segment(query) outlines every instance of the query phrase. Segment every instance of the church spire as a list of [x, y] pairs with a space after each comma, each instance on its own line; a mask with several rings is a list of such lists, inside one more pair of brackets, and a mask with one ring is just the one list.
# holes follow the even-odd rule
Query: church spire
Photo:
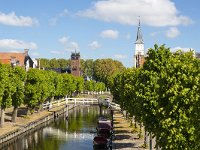
[[139, 23], [138, 27], [136, 40], [135, 43], [135, 49], [134, 62], [134, 66], [137, 68], [142, 66], [144, 62], [144, 42], [142, 36], [140, 24], [140, 20], [139, 18]]
[[135, 44], [144, 44], [141, 31], [140, 24], [140, 20], [139, 18], [139, 23], [138, 27], [136, 40]]

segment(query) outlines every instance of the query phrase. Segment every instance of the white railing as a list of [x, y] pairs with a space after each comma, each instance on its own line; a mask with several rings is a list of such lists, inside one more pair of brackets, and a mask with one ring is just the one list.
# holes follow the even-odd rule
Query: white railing
[[63, 98], [63, 99], [52, 101], [54, 102], [49, 102], [49, 101], [43, 104], [43, 109], [49, 109], [60, 106], [65, 105], [71, 104], [78, 105], [76, 104], [81, 105], [90, 105], [88, 104], [92, 105], [90, 104], [94, 105], [98, 104], [98, 100], [93, 98]]

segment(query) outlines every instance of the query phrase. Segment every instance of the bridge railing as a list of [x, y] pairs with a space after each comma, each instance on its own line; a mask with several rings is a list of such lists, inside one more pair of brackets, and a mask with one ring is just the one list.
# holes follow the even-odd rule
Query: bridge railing
[[93, 104], [98, 104], [98, 100], [93, 98], [92, 99], [90, 98], [91, 99], [87, 98], [62, 98], [64, 99], [57, 100], [50, 102], [49, 101], [43, 104], [43, 109], [49, 109], [60, 106], [69, 104], [73, 104], [78, 105], [76, 104], [82, 105], [86, 105], [90, 104], [95, 105]]

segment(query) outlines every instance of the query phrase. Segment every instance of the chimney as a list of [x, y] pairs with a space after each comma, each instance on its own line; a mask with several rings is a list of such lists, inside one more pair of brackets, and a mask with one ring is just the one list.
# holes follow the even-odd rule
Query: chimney
[[29, 49], [24, 49], [25, 56], [28, 56], [28, 53]]

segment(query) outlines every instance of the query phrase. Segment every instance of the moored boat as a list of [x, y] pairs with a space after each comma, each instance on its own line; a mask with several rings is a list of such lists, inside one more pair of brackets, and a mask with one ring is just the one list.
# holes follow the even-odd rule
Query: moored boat
[[105, 145], [106, 146], [108, 142], [108, 140], [103, 136], [95, 136], [93, 140], [93, 144], [96, 145]]

